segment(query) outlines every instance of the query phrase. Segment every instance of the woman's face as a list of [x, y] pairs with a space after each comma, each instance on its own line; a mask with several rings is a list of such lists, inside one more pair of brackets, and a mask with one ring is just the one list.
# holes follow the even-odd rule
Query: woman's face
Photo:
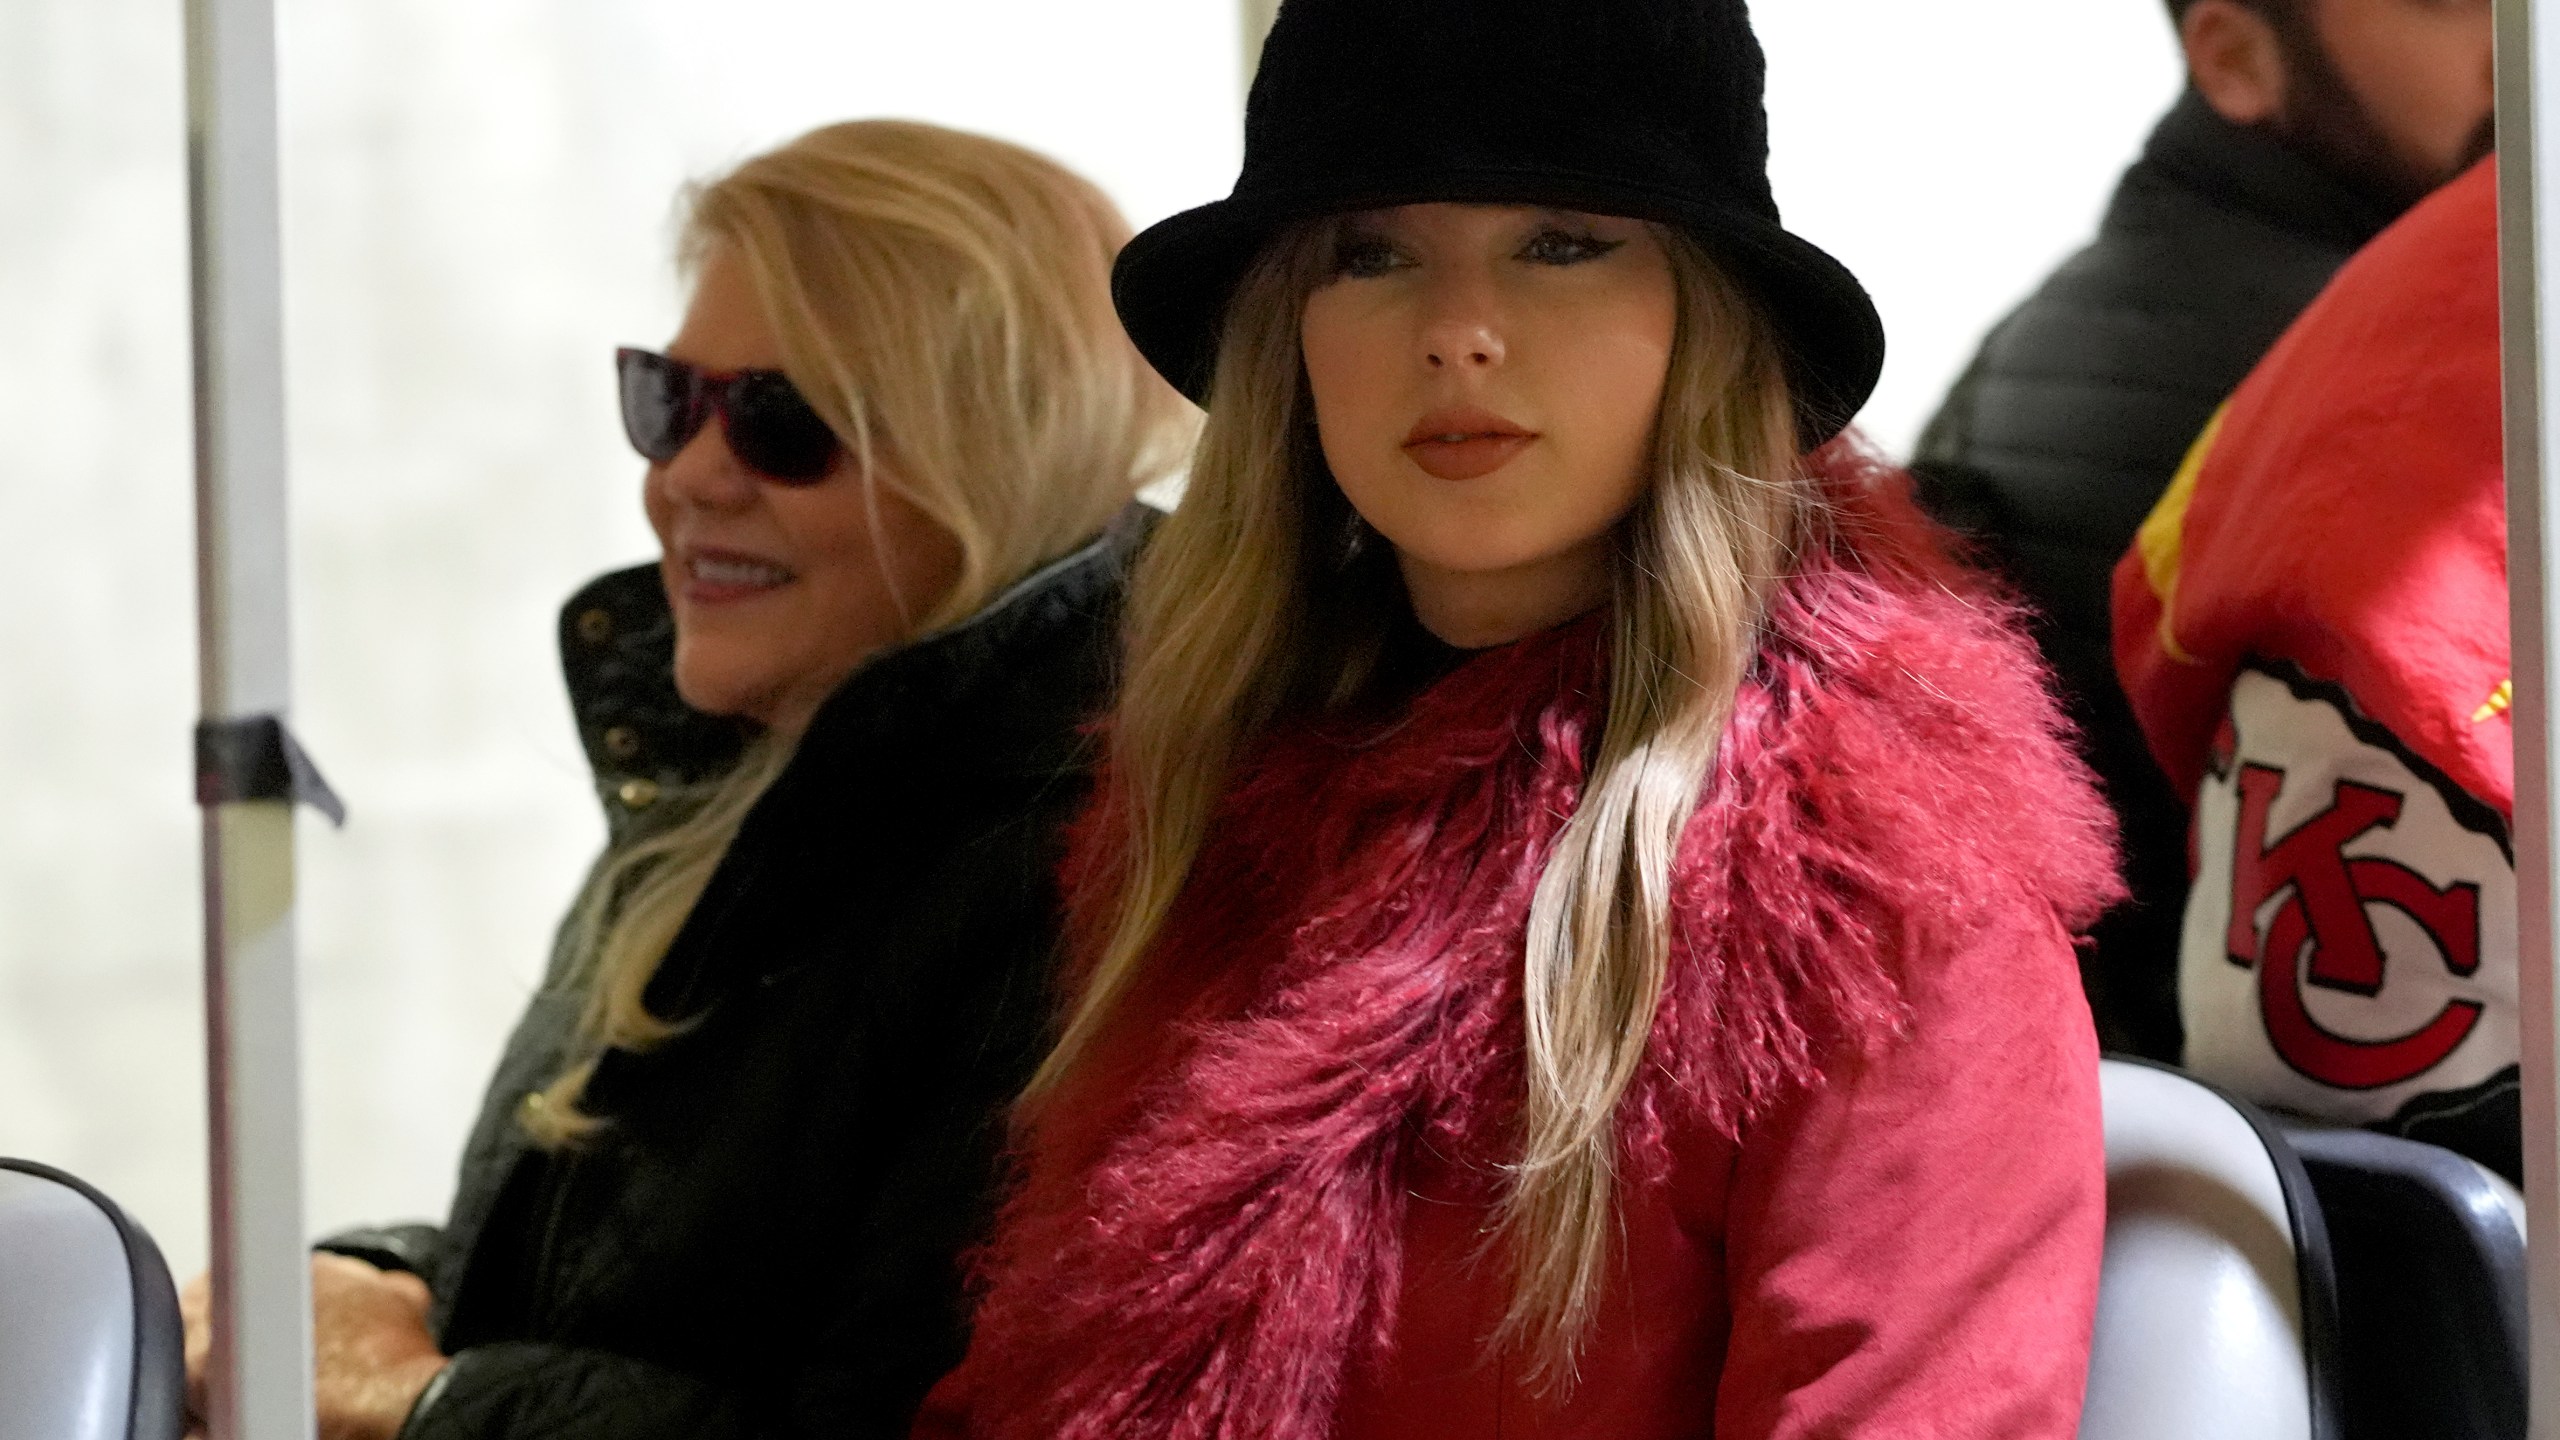
[[1535, 208], [1434, 203], [1359, 214], [1346, 221], [1330, 277], [1307, 300], [1300, 334], [1325, 460], [1352, 506], [1394, 546], [1419, 619], [1440, 638], [1463, 647], [1500, 644], [1558, 623], [1606, 599], [1611, 532], [1651, 483], [1655, 426], [1676, 332], [1677, 294], [1669, 253], [1644, 221]]
[[[865, 657], [907, 637], [912, 621], [946, 594], [959, 572], [959, 549], [949, 534], [841, 450], [831, 471], [816, 483], [792, 487], [763, 480], [731, 452], [723, 424], [714, 418], [671, 461], [648, 469], [644, 506], [662, 547], [661, 575], [676, 623], [675, 683], [687, 704], [706, 713], [741, 716], [793, 735]], [[742, 264], [730, 246], [715, 244], [705, 256], [685, 319], [665, 353], [708, 370], [780, 369], [781, 352]]]

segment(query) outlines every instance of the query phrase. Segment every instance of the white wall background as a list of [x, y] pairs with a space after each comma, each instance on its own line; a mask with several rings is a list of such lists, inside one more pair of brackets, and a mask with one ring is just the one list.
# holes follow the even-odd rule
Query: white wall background
[[[715, 9], [681, 0], [281, 0], [301, 732], [355, 812], [348, 830], [303, 829], [311, 1223], [439, 1214], [478, 1090], [577, 874], [600, 835], [550, 656], [551, 610], [584, 577], [648, 553], [604, 359], [611, 344], [662, 339], [677, 315], [666, 222], [676, 186], [816, 122], [891, 113], [986, 130], [1047, 149], [1101, 181], [1140, 224], [1224, 192], [1237, 162], [1240, 34], [1229, 0], [731, 0]], [[79, 1170], [134, 1207], [185, 1272], [205, 1257], [194, 821], [185, 759], [193, 706], [190, 475], [178, 6], [169, 0], [5, 0], [0, 9], [0, 443], [0, 764], [0, 1149]], [[1891, 449], [1905, 448], [1982, 328], [2088, 231], [2113, 177], [2176, 85], [2157, 0], [1976, 0], [1957, 8], [1887, 0], [1758, 0], [1769, 52], [1779, 193], [1794, 225], [1841, 255], [1879, 294], [1895, 349], [1867, 424]]]

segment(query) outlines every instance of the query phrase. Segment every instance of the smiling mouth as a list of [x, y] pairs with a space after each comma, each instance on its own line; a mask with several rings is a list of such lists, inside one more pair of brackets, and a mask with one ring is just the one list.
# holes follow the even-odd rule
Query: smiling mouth
[[788, 568], [750, 557], [719, 553], [695, 553], [685, 558], [686, 597], [702, 603], [745, 598], [772, 590], [797, 578]]

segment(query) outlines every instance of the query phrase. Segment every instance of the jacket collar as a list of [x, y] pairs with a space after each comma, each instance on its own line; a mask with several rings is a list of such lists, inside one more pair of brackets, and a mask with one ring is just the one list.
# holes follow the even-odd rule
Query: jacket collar
[[768, 978], [811, 961], [803, 927], [815, 916], [844, 913], [848, 876], [895, 889], [895, 877], [966, 828], [987, 823], [991, 797], [1008, 814], [1021, 808], [1020, 781], [1070, 778], [1089, 758], [1085, 721], [1108, 700], [1102, 678], [1116, 630], [1113, 622], [1128, 562], [1154, 524], [1155, 512], [1132, 504], [1102, 536], [1026, 578], [958, 625], [870, 659], [822, 704], [780, 775], [754, 804], [648, 988], [648, 1004], [660, 1015], [693, 1015], [742, 977]]
[[2190, 87], [2156, 128], [2115, 202], [2120, 213], [2148, 180], [2164, 183], [2288, 234], [2346, 252], [2359, 249], [2398, 217], [2399, 210], [2324, 168], [2268, 128], [2237, 126], [2218, 115], [2197, 91]]
[[[673, 677], [674, 625], [656, 565], [641, 565], [603, 575], [575, 593], [559, 615], [559, 645], [573, 716], [616, 842], [650, 820], [667, 793], [710, 782], [734, 764], [753, 732], [744, 723], [691, 710], [676, 693]], [[1095, 605], [1117, 589], [1130, 558], [1158, 517], [1144, 505], [1131, 504], [1095, 540], [1034, 572], [961, 623], [870, 659], [822, 705], [801, 748], [819, 757], [883, 739], [882, 727], [949, 715], [974, 689], [992, 680], [997, 661], [1038, 630]]]
[[909, 726], [1001, 728], [1011, 716], [1000, 708], [969, 714], [971, 700], [1011, 678], [1007, 667], [1043, 634], [1110, 601], [1124, 581], [1127, 565], [1158, 517], [1152, 509], [1134, 502], [1117, 515], [1102, 536], [1031, 573], [964, 621], [867, 660], [820, 706], [800, 744], [802, 752], [819, 759], [896, 738], [892, 731]]

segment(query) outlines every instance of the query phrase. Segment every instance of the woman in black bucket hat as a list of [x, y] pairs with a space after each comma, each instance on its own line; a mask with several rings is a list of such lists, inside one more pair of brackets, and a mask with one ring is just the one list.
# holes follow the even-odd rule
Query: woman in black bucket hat
[[1072, 966], [1059, 1042], [1015, 1113], [1019, 1180], [985, 1252], [972, 1350], [926, 1405], [920, 1436], [1155, 1438], [2070, 1436], [2077, 1427], [2104, 1205], [2095, 1052], [2069, 942], [2115, 894], [2109, 825], [2010, 613], [1947, 557], [1893, 473], [1839, 434], [1875, 383], [1883, 343], [1872, 305], [1843, 268], [1780, 226], [1766, 179], [1761, 56], [1739, 0], [1288, 0], [1266, 45], [1235, 194], [1142, 233], [1119, 261], [1114, 297], [1141, 351], [1209, 411], [1186, 497], [1140, 562], [1103, 777], [1069, 854]]

